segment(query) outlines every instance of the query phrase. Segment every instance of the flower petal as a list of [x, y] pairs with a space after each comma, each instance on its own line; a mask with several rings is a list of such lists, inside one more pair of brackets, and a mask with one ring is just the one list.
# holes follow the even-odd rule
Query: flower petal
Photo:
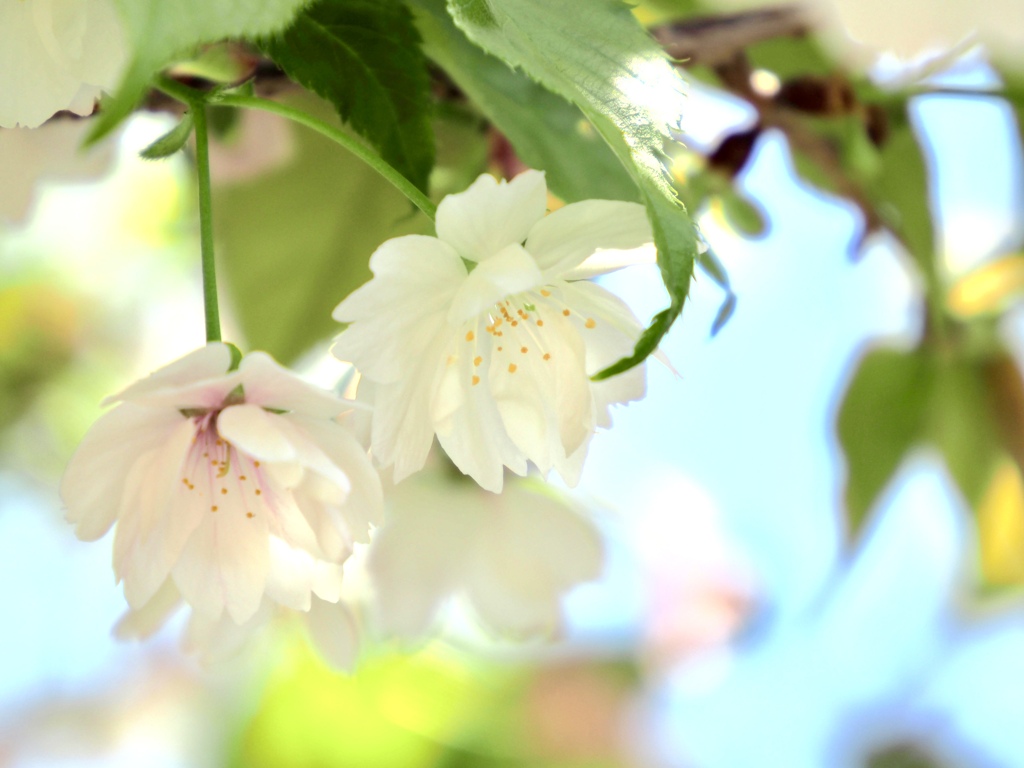
[[592, 434], [594, 425], [590, 384], [586, 374], [586, 352], [580, 334], [572, 320], [565, 317], [554, 303], [537, 304], [535, 311], [545, 325], [539, 326], [534, 322], [523, 322], [515, 327], [503, 326], [503, 351], [493, 356], [488, 373], [489, 386], [506, 431], [519, 450], [545, 474], [568, 453], [572, 453]]
[[560, 278], [569, 281], [590, 280], [596, 277], [612, 273], [630, 266], [645, 265], [655, 265], [657, 261], [657, 249], [653, 242], [631, 249], [600, 249], [577, 266], [563, 273]]
[[435, 238], [420, 236], [406, 236], [387, 241], [371, 256], [370, 265], [375, 275], [372, 280], [351, 294], [334, 310], [335, 320], [353, 323], [336, 338], [332, 352], [337, 358], [355, 363], [362, 374], [381, 384], [397, 382], [409, 373], [409, 362], [420, 357], [432, 338], [443, 325], [452, 298], [467, 274], [463, 262], [451, 248]]
[[369, 527], [380, 525], [383, 519], [383, 498], [379, 475], [373, 467], [365, 451], [348, 429], [334, 422], [320, 421], [290, 415], [285, 417], [323, 451], [331, 461], [345, 472], [349, 482], [349, 490], [341, 505], [341, 511], [356, 542], [369, 542]]
[[186, 653], [198, 655], [201, 662], [205, 664], [212, 664], [222, 662], [238, 654], [255, 633], [259, 629], [269, 621], [273, 615], [272, 605], [265, 600], [250, 618], [240, 624], [224, 614], [218, 618], [210, 618], [197, 612], [193, 612], [182, 638], [182, 648]]
[[551, 632], [560, 622], [562, 597], [573, 586], [598, 577], [604, 560], [600, 536], [591, 522], [568, 507], [566, 503], [546, 493], [539, 493], [518, 485], [507, 490], [499, 506], [488, 510], [488, 518], [482, 526], [478, 548], [473, 552], [468, 577], [467, 593], [474, 607], [488, 624], [499, 630], [521, 635]]
[[468, 335], [449, 342], [441, 377], [433, 393], [430, 411], [430, 418], [440, 444], [454, 464], [464, 473], [472, 477], [481, 487], [496, 493], [502, 489], [505, 465], [521, 476], [527, 472], [527, 458], [509, 436], [497, 405], [491, 393], [494, 346], [482, 327], [483, 321], [477, 319], [472, 343], [467, 341]]
[[243, 358], [239, 367], [246, 402], [273, 409], [291, 411], [325, 419], [332, 418], [345, 411], [350, 410], [353, 406], [330, 392], [303, 381], [290, 371], [281, 366], [264, 352], [253, 352]]
[[[588, 375], [592, 375], [622, 358], [631, 354], [642, 330], [639, 322], [625, 303], [602, 287], [592, 283], [581, 281], [561, 285], [562, 296], [577, 314], [577, 324], [586, 344], [587, 354], [586, 368]], [[595, 397], [596, 423], [605, 428], [612, 424], [608, 406], [613, 403], [623, 403], [641, 399], [646, 392], [646, 365], [638, 365], [626, 372], [602, 381], [592, 383], [591, 388]]]
[[219, 618], [225, 610], [234, 622], [240, 624], [252, 617], [260, 606], [263, 595], [270, 563], [267, 515], [257, 512], [249, 518], [240, 494], [228, 494], [218, 501], [218, 510], [207, 512], [201, 525], [192, 533], [172, 571], [174, 579], [184, 599], [200, 614], [211, 619]]
[[435, 428], [431, 415], [431, 399], [443, 373], [442, 363], [451, 337], [446, 327], [440, 327], [414, 358], [406, 359], [406, 376], [397, 382], [376, 384], [373, 388], [374, 417], [371, 430], [371, 445], [375, 461], [382, 467], [394, 466], [394, 481], [398, 482], [422, 468], [427, 458], [433, 441]]
[[202, 509], [209, 501], [200, 497], [200, 492], [183, 483], [195, 431], [189, 420], [182, 420], [160, 446], [138, 456], [130, 466], [120, 502], [120, 516], [114, 542], [114, 572], [124, 583], [125, 598], [133, 609], [141, 609], [162, 585], [182, 548], [202, 519]]
[[467, 552], [472, 548], [479, 522], [478, 499], [483, 495], [480, 491], [434, 477], [420, 475], [389, 491], [389, 513], [385, 525], [375, 535], [367, 557], [367, 569], [374, 586], [376, 616], [382, 630], [386, 633], [403, 637], [418, 637], [428, 631], [440, 606], [463, 582]]
[[295, 462], [297, 454], [296, 449], [279, 428], [280, 421], [276, 415], [269, 413], [259, 406], [246, 403], [226, 408], [218, 415], [217, 422], [218, 433], [239, 450], [261, 461], [274, 462]]
[[309, 610], [314, 576], [315, 560], [308, 552], [290, 546], [276, 536], [271, 536], [269, 540], [270, 564], [267, 576], [266, 589], [267, 598], [282, 606], [301, 611]]
[[512, 295], [538, 287], [544, 280], [532, 256], [520, 244], [510, 244], [485, 261], [481, 262], [460, 285], [452, 300], [447, 316], [448, 322], [453, 325], [460, 325], [467, 320], [493, 308], [500, 301]]
[[[227, 345], [219, 342], [211, 342], [205, 346], [156, 371], [118, 393], [107, 398], [104, 404], [121, 400], [133, 400], [152, 395], [167, 390], [177, 390], [183, 387], [192, 389], [196, 383], [225, 375], [231, 364], [231, 351]], [[209, 403], [211, 407], [220, 404], [223, 398], [222, 394], [218, 401]], [[153, 405], [158, 403], [148, 402]]]
[[320, 499], [306, 493], [302, 487], [293, 491], [294, 502], [305, 518], [307, 524], [315, 534], [315, 539], [321, 554], [317, 556], [327, 562], [342, 563], [352, 554], [354, 537], [348, 524], [338, 508], [324, 502]]
[[480, 176], [465, 192], [446, 196], [437, 207], [436, 228], [438, 238], [453, 247], [460, 256], [471, 261], [483, 262], [511, 244], [522, 244], [536, 222], [544, 216], [547, 200], [544, 173], [528, 169], [509, 182], [499, 181], [486, 174]]
[[307, 615], [307, 624], [311, 640], [328, 663], [339, 670], [350, 672], [354, 670], [359, 651], [359, 634], [352, 615], [342, 603], [333, 604], [315, 598]]
[[124, 489], [126, 469], [139, 455], [161, 444], [185, 420], [178, 412], [142, 408], [132, 404], [122, 404], [100, 417], [92, 426], [73, 455], [61, 480], [60, 495], [66, 507], [66, 519], [76, 525], [76, 535], [84, 541], [93, 541], [104, 535], [116, 519]]
[[315, 596], [326, 602], [335, 603], [340, 600], [343, 580], [344, 568], [343, 564], [317, 561], [314, 571], [313, 582], [313, 592]]
[[114, 627], [113, 634], [120, 640], [142, 640], [148, 638], [161, 628], [170, 616], [181, 604], [181, 597], [172, 580], [168, 578], [150, 600], [138, 610], [129, 610], [122, 616]]
[[644, 207], [637, 203], [603, 200], [587, 200], [570, 204], [547, 215], [533, 226], [526, 241], [526, 250], [534, 257], [546, 280], [556, 279], [583, 263], [590, 256], [603, 249], [632, 250], [652, 242], [653, 234]]
[[119, 20], [109, 0], [77, 0], [73, 2], [0, 2], [0, 28], [4, 34], [4, 42], [0, 49], [0, 127], [11, 128], [18, 126], [34, 128], [60, 110], [68, 109], [82, 115], [90, 113], [101, 88], [114, 87], [124, 55], [124, 43]]

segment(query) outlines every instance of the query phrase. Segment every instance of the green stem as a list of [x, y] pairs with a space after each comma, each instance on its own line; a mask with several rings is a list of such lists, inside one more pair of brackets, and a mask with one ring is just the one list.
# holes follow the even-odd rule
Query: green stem
[[368, 147], [342, 130], [301, 110], [268, 99], [236, 93], [220, 92], [206, 93], [192, 88], [166, 77], [160, 77], [155, 84], [157, 88], [173, 98], [191, 106], [197, 103], [212, 103], [218, 106], [228, 106], [265, 111], [284, 117], [314, 130], [348, 150], [372, 168], [406, 197], [433, 221], [436, 216], [436, 206], [428, 197], [399, 172]]
[[206, 109], [207, 97], [205, 93], [188, 87], [167, 77], [160, 77], [156, 83], [158, 89], [186, 105], [192, 114], [196, 143], [196, 160], [198, 195], [200, 219], [200, 239], [206, 334], [208, 342], [221, 341], [221, 336], [216, 279], [212, 215], [212, 200], [209, 163], [209, 145]]
[[196, 144], [196, 163], [198, 183], [202, 269], [206, 332], [207, 342], [221, 341], [221, 335], [217, 292], [212, 215], [212, 200], [210, 178], [207, 120], [205, 101], [199, 100], [190, 105], [193, 115]]
[[436, 215], [436, 206], [429, 198], [399, 172], [373, 151], [345, 132], [303, 111], [278, 102], [258, 97], [238, 94], [221, 94], [216, 97], [216, 105], [260, 110], [279, 115], [312, 129], [345, 148], [372, 168], [403, 194], [426, 215], [433, 221]]

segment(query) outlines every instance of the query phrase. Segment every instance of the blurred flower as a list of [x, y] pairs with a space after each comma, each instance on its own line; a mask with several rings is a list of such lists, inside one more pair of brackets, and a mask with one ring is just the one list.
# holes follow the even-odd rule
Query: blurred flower
[[[985, 43], [1004, 63], [1017, 67], [1024, 66], [1024, 57], [1021, 53], [1024, 42], [1024, 8], [1018, 0], [811, 0], [803, 6], [814, 18], [827, 43], [839, 53], [869, 66], [881, 52], [890, 52], [902, 59], [911, 59], [924, 54], [939, 54], [974, 41]], [[742, 8], [779, 5], [773, 0], [725, 0], [724, 5]]]
[[643, 207], [637, 204], [597, 199], [570, 204], [545, 217], [546, 189], [543, 173], [528, 170], [507, 184], [483, 174], [467, 191], [444, 198], [437, 211], [437, 237], [407, 236], [386, 241], [370, 258], [374, 278], [343, 301], [334, 312], [335, 319], [353, 324], [338, 336], [333, 354], [354, 364], [374, 386], [373, 454], [383, 467], [392, 466], [398, 482], [423, 467], [435, 433], [455, 465], [489, 491], [501, 492], [504, 466], [523, 476], [530, 460], [546, 475], [553, 468], [572, 486], [577, 482], [590, 438], [597, 426], [610, 427], [609, 404], [636, 400], [645, 394], [645, 373], [642, 366], [598, 383], [588, 377], [631, 352], [642, 328], [626, 305], [602, 288], [578, 278], [596, 274], [583, 263], [598, 251], [637, 249], [653, 239]]
[[4, 167], [4, 183], [0, 188], [0, 223], [19, 223], [28, 213], [40, 190], [40, 181], [92, 181], [108, 171], [114, 158], [115, 142], [106, 140], [86, 153], [79, 150], [89, 125], [88, 121], [70, 120], [50, 121], [35, 131], [23, 130], [0, 131], [0, 167]]
[[574, 586], [599, 577], [603, 562], [602, 542], [594, 526], [551, 489], [528, 481], [515, 481], [500, 496], [436, 472], [423, 472], [390, 490], [385, 525], [376, 533], [367, 558], [367, 566], [376, 594], [379, 620], [384, 631], [409, 638], [428, 632], [443, 604], [452, 596], [463, 595], [482, 622], [494, 631], [522, 637], [556, 631], [561, 623], [561, 598]]
[[646, 610], [642, 626], [645, 661], [653, 665], [675, 665], [689, 658], [716, 653], [739, 634], [754, 612], [760, 589], [746, 554], [728, 532], [715, 499], [693, 479], [675, 472], [665, 472], [651, 477], [637, 500], [637, 508], [630, 516], [631, 542], [638, 555], [637, 567], [644, 577]]
[[1024, 683], [1024, 616], [1019, 609], [998, 619], [966, 621], [956, 609], [965, 591], [966, 575], [972, 570], [964, 555], [970, 548], [962, 511], [949, 503], [954, 495], [933, 464], [919, 462], [909, 470], [903, 490], [881, 514], [856, 557], [815, 604], [796, 616], [785, 616], [753, 635], [731, 657], [682, 666], [659, 685], [650, 710], [652, 730], [642, 737], [645, 749], [654, 744], [659, 764], [692, 768], [728, 768], [758, 764], [770, 743], [773, 763], [793, 768], [860, 766], [868, 756], [894, 745], [918, 744], [942, 761], [955, 765], [1024, 765], [1024, 746], [1012, 724], [1024, 716], [1019, 690]]
[[191, 630], [198, 647], [217, 634], [217, 644], [230, 644], [229, 630], [242, 634], [263, 622], [275, 605], [310, 613], [315, 624], [345, 622], [313, 597], [330, 604], [339, 600], [342, 566], [356, 541], [368, 541], [369, 525], [378, 520], [382, 505], [379, 481], [362, 447], [334, 418], [351, 405], [298, 379], [263, 353], [249, 354], [231, 371], [231, 348], [214, 342], [157, 371], [109, 400], [122, 402], [93, 425], [72, 459], [60, 486], [68, 517], [82, 540], [97, 540], [117, 521], [113, 565], [135, 615], [133, 635], [157, 627], [181, 599], [195, 610]]
[[36, 127], [60, 110], [69, 110], [81, 115], [90, 114], [101, 91], [114, 86], [125, 56], [123, 32], [114, 7], [110, 0], [8, 0], [0, 4], [0, 128]]

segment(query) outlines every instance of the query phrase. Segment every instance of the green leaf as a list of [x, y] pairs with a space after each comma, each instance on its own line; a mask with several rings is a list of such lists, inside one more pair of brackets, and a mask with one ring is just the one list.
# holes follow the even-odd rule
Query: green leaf
[[137, 105], [156, 73], [176, 58], [201, 44], [231, 37], [250, 37], [271, 34], [284, 27], [308, 0], [115, 0], [124, 25], [129, 53], [129, 63], [115, 95], [103, 101], [101, 114], [89, 133], [88, 142], [95, 142], [115, 128]]
[[411, 0], [417, 11], [416, 22], [424, 41], [424, 52], [442, 68], [480, 110], [512, 143], [519, 158], [530, 167], [545, 171], [549, 188], [564, 201], [573, 202], [588, 199], [639, 201], [637, 189], [630, 175], [577, 107], [471, 43], [454, 24], [445, 7], [445, 0]]
[[847, 471], [845, 498], [850, 532], [855, 535], [862, 526], [872, 505], [898, 467], [907, 451], [925, 436], [928, 420], [929, 403], [935, 379], [935, 371], [930, 359], [921, 352], [878, 348], [867, 353], [860, 362], [857, 370], [844, 395], [838, 418], [838, 437], [846, 459]]
[[712, 251], [708, 250], [698, 256], [698, 263], [702, 270], [721, 288], [725, 291], [726, 295], [711, 327], [711, 336], [714, 337], [724, 327], [735, 311], [737, 303], [737, 298], [732, 289], [726, 270], [717, 257]]
[[457, 24], [472, 41], [579, 107], [623, 163], [638, 186], [652, 224], [662, 276], [671, 299], [670, 307], [657, 315], [638, 341], [633, 355], [600, 372], [595, 378], [605, 378], [638, 364], [649, 355], [680, 313], [689, 289], [697, 253], [697, 236], [694, 226], [675, 193], [665, 169], [663, 146], [685, 110], [683, 83], [665, 55], [619, 0], [590, 0], [584, 14], [573, 0], [451, 0], [448, 9]]
[[190, 110], [185, 112], [177, 125], [172, 129], [140, 152], [142, 158], [150, 160], [162, 159], [170, 156], [182, 149], [192, 132], [194, 124], [193, 114]]
[[989, 402], [988, 388], [982, 370], [970, 361], [956, 361], [943, 366], [939, 370], [932, 398], [928, 436], [941, 450], [950, 473], [969, 504], [976, 508], [989, 484], [999, 459], [1003, 454]]
[[737, 303], [737, 296], [731, 292], [728, 292], [712, 324], [710, 334], [713, 338], [719, 332], [731, 318], [735, 311]]
[[882, 148], [879, 159], [879, 172], [870, 186], [869, 192], [886, 224], [901, 239], [926, 275], [934, 273], [934, 227], [931, 214], [927, 167], [921, 147], [909, 123], [894, 130]]
[[838, 419], [838, 435], [846, 458], [848, 474], [845, 495], [851, 532], [858, 532], [869, 511], [910, 448], [918, 444], [930, 444], [941, 452], [948, 470], [968, 502], [976, 508], [1003, 453], [993, 416], [983, 365], [971, 360], [943, 360], [925, 350], [907, 351], [879, 348], [866, 354], [844, 396]]
[[[318, 134], [295, 127], [296, 156], [291, 164], [248, 183], [214, 188], [215, 233], [219, 242], [220, 270], [231, 303], [250, 348], [266, 350], [283, 363], [290, 362], [316, 342], [340, 331], [340, 326], [331, 319], [331, 310], [349, 293], [371, 277], [367, 265], [370, 254], [387, 238], [424, 230], [423, 217], [415, 217], [406, 199], [367, 165]], [[300, 108], [330, 119], [327, 104], [302, 101]]]
[[378, 150], [382, 157], [424, 192], [434, 160], [434, 140], [430, 118], [429, 80], [425, 58], [420, 50], [420, 39], [407, 8], [397, 0], [320, 0], [300, 13], [288, 29], [260, 41], [261, 47], [291, 78], [332, 103], [341, 117]]
[[763, 236], [768, 228], [768, 224], [766, 214], [759, 203], [731, 187], [726, 189], [716, 198], [712, 202], [713, 209], [718, 207], [725, 224], [741, 236], [748, 238], [755, 238]]

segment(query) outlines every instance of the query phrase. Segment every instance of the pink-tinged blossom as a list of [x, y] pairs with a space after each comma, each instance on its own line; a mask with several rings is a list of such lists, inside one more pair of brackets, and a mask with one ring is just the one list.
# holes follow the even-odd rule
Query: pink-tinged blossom
[[597, 199], [570, 204], [545, 216], [547, 195], [543, 173], [528, 170], [507, 183], [483, 174], [467, 191], [444, 198], [436, 216], [437, 237], [407, 236], [386, 241], [369, 259], [374, 278], [339, 304], [333, 317], [351, 325], [338, 336], [333, 353], [358, 367], [375, 406], [371, 440], [373, 454], [382, 467], [393, 466], [396, 483], [424, 466], [434, 435], [456, 466], [489, 491], [500, 492], [505, 467], [525, 476], [530, 461], [545, 475], [554, 468], [570, 485], [577, 483], [589, 442], [598, 427], [610, 427], [609, 405], [639, 399], [646, 391], [643, 365], [599, 383], [589, 377], [632, 352], [642, 328], [630, 310], [610, 292], [582, 278], [615, 268], [593, 269], [591, 258], [648, 246], [653, 236], [642, 205]]
[[356, 438], [334, 419], [353, 405], [308, 384], [259, 352], [245, 356], [233, 371], [229, 346], [214, 342], [139, 381], [109, 400], [120, 403], [94, 424], [73, 457], [61, 483], [61, 494], [79, 538], [95, 541], [116, 524], [113, 568], [133, 612], [129, 634], [144, 635], [146, 624], [158, 626], [180, 600], [193, 609], [193, 633], [223, 636], [226, 626], [245, 627], [276, 607], [321, 613], [320, 603], [338, 603], [343, 564], [356, 542], [368, 542], [370, 525], [378, 522], [382, 506], [380, 481]]

